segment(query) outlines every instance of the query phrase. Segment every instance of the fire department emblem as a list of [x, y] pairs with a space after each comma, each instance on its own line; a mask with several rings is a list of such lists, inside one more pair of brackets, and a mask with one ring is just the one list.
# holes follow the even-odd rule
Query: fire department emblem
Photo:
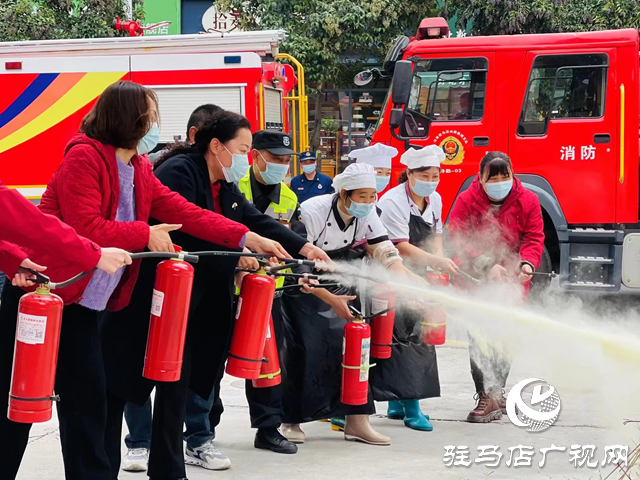
[[283, 142], [284, 146], [288, 147], [290, 145], [290, 141], [289, 137], [285, 136], [283, 138]]
[[442, 140], [442, 141], [439, 145], [443, 150], [445, 154], [446, 160], [441, 164], [446, 165], [458, 165], [463, 163], [465, 153], [463, 144], [459, 139], [453, 136], [448, 136]]

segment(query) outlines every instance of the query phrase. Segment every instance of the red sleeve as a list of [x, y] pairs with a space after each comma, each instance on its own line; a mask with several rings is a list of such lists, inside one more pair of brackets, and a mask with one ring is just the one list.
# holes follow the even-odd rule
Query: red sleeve
[[240, 248], [244, 245], [244, 237], [249, 230], [246, 226], [228, 219], [222, 215], [203, 209], [189, 202], [183, 197], [162, 184], [153, 174], [153, 199], [151, 211], [151, 216], [164, 223], [173, 224], [182, 224], [181, 232], [215, 244], [235, 249]]
[[471, 262], [475, 258], [483, 254], [475, 247], [470, 240], [473, 234], [467, 203], [462, 197], [459, 197], [454, 206], [450, 214], [449, 221], [449, 227], [448, 231], [450, 239], [454, 248], [454, 255], [465, 263]]
[[519, 251], [521, 260], [531, 263], [536, 269], [540, 266], [542, 253], [543, 255], [545, 237], [544, 232], [544, 223], [540, 204], [538, 198], [532, 194], [530, 205], [524, 226], [524, 230]]
[[[78, 236], [74, 230], [63, 223], [56, 217], [42, 213], [38, 208], [26, 199], [17, 191], [8, 189], [5, 185], [0, 182], [0, 204], [2, 208], [0, 215], [0, 240], [4, 240], [0, 247], [4, 252], [1, 257], [5, 264], [0, 266], [7, 275], [14, 275], [18, 265], [27, 257], [16, 245], [28, 248], [44, 255], [65, 257], [76, 263], [78, 267], [84, 271], [90, 271], [96, 266], [100, 259], [101, 253], [100, 247], [87, 239]], [[11, 246], [8, 242], [15, 244]]]
[[130, 251], [142, 251], [149, 242], [150, 230], [147, 221], [121, 222], [104, 219], [101, 210], [102, 196], [98, 165], [102, 160], [92, 146], [79, 145], [72, 148], [65, 157], [56, 175], [60, 209], [65, 222], [74, 228], [78, 233], [92, 240], [103, 247], [115, 247]]
[[20, 248], [13, 244], [5, 241], [0, 240], [0, 271], [4, 272], [10, 278], [14, 277], [20, 265], [27, 257], [27, 256]]

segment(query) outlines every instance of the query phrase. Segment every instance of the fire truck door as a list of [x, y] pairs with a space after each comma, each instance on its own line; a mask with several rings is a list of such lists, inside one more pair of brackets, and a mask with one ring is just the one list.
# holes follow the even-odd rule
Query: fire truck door
[[616, 49], [599, 48], [591, 51], [531, 51], [526, 53], [524, 66], [511, 102], [513, 110], [510, 114], [509, 151], [517, 173], [539, 175], [549, 182], [569, 223], [607, 223], [615, 221], [617, 160], [618, 156], [617, 126], [618, 108], [614, 68]]
[[443, 149], [446, 159], [442, 166], [440, 184], [438, 191], [443, 197], [443, 218], [447, 218], [449, 210], [464, 181], [477, 173], [480, 161], [487, 151], [495, 150], [495, 93], [494, 52], [474, 52], [468, 53], [431, 54], [422, 58], [415, 64], [411, 94], [405, 110], [405, 120], [399, 130], [401, 137], [409, 138], [409, 145], [423, 146], [435, 143]]

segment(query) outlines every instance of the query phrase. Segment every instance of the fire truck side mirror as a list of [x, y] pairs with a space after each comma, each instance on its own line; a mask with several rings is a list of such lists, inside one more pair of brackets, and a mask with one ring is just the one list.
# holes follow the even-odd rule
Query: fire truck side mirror
[[410, 96], [412, 81], [412, 61], [401, 60], [396, 63], [391, 87], [392, 89], [392, 102], [394, 106], [399, 105], [403, 106], [408, 103]]
[[390, 112], [389, 120], [389, 124], [392, 129], [398, 128], [402, 123], [404, 115], [404, 112], [402, 108], [392, 108]]

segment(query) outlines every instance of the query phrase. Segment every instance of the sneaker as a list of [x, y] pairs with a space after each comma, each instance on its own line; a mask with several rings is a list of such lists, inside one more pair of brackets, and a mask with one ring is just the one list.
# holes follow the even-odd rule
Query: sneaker
[[146, 472], [148, 464], [149, 458], [149, 449], [145, 448], [133, 448], [128, 450], [122, 462], [122, 470], [129, 472]]
[[493, 394], [484, 392], [479, 392], [473, 397], [478, 401], [475, 409], [470, 412], [467, 418], [467, 421], [473, 423], [487, 423], [502, 418], [502, 412], [497, 400]]
[[209, 440], [199, 447], [191, 449], [188, 445], [186, 449], [185, 463], [188, 465], [196, 465], [211, 470], [225, 470], [231, 468], [231, 463], [229, 458], [223, 454], [213, 445], [213, 441]]

